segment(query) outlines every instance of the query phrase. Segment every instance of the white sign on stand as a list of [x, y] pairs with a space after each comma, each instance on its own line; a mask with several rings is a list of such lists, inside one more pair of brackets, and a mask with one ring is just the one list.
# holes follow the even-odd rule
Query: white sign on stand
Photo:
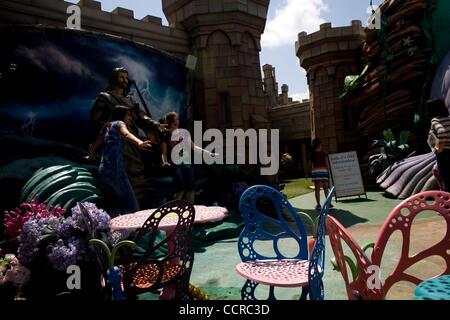
[[356, 151], [351, 152], [332, 154], [329, 155], [330, 169], [334, 187], [335, 187], [335, 195], [336, 199], [346, 197], [363, 195], [367, 196], [363, 182], [362, 176]]

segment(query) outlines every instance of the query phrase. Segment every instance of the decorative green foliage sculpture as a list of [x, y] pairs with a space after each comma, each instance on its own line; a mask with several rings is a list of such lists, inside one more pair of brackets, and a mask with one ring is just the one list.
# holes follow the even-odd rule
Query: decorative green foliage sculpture
[[408, 156], [409, 149], [409, 145], [407, 144], [409, 137], [409, 131], [401, 131], [398, 139], [396, 139], [391, 129], [383, 131], [384, 139], [382, 140], [375, 140], [374, 145], [380, 147], [380, 153], [373, 155], [369, 158], [369, 172], [372, 176], [376, 176], [388, 167], [396, 162], [405, 158]]

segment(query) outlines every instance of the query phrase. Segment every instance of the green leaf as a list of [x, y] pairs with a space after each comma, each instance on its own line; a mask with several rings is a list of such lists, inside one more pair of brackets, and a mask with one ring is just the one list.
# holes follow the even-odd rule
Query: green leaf
[[386, 141], [384, 140], [375, 140], [373, 144], [374, 144], [374, 146], [382, 147], [386, 147]]
[[388, 130], [383, 131], [383, 135], [384, 135], [386, 141], [391, 141], [395, 140], [395, 137], [391, 129], [386, 129]]
[[403, 144], [399, 146], [398, 145], [398, 149], [399, 149], [404, 152], [408, 151], [409, 149], [409, 145], [407, 144]]
[[333, 270], [339, 272], [340, 270], [339, 266], [338, 265], [335, 257], [334, 256], [331, 260], [331, 263], [333, 267]]
[[[359, 269], [355, 262], [348, 256], [346, 255], [345, 254], [344, 258], [348, 265], [351, 271], [352, 277], [354, 281], [357, 277], [359, 273]], [[340, 269], [337, 262], [335, 257], [334, 256], [331, 260], [331, 262], [334, 271], [340, 271]]]
[[357, 264], [349, 257], [346, 255], [345, 254], [344, 258], [346, 261], [351, 271], [352, 275], [353, 281], [356, 280], [357, 277], [359, 273], [359, 268]]
[[393, 141], [389, 141], [386, 145], [386, 147], [390, 149], [395, 150], [395, 149], [397, 145], [397, 143], [394, 139]]
[[41, 237], [39, 242], [41, 243], [45, 243], [49, 241], [50, 241], [54, 240], [52, 239], [57, 237], [56, 233], [52, 232], [50, 233], [46, 233]]
[[402, 145], [406, 144], [408, 141], [410, 133], [409, 131], [401, 131], [399, 139], [399, 144]]
[[110, 259], [109, 264], [110, 262], [110, 267], [113, 268], [115, 263], [115, 261], [117, 254], [118, 250], [122, 247], [131, 247], [131, 249], [135, 249], [137, 246], [135, 242], [128, 240], [122, 240], [114, 246], [112, 250], [111, 249]]
[[418, 125], [421, 121], [421, 116], [417, 113], [414, 114], [414, 118], [413, 120], [415, 125]]
[[357, 88], [360, 84], [365, 74], [368, 70], [369, 66], [367, 64], [359, 75], [349, 75], [345, 77], [343, 93], [339, 96], [340, 99], [344, 98], [347, 94], [349, 92]]
[[374, 243], [368, 243], [362, 248], [365, 253], [369, 248], [373, 249], [375, 245]]

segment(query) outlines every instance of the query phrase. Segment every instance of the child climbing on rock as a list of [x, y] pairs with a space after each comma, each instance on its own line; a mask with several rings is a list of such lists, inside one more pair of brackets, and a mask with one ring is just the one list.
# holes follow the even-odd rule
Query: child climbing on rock
[[163, 167], [170, 167], [176, 192], [175, 197], [176, 200], [181, 200], [184, 196], [189, 203], [194, 203], [195, 193], [195, 184], [194, 171], [191, 163], [191, 159], [189, 159], [188, 154], [181, 154], [177, 155], [184, 161], [180, 164], [174, 164], [172, 157], [172, 151], [180, 142], [185, 144], [186, 148], [190, 148], [195, 151], [208, 153], [213, 157], [219, 155], [205, 150], [197, 146], [190, 140], [178, 131], [180, 122], [178, 114], [175, 112], [170, 112], [165, 115], [164, 120], [168, 127], [167, 131], [163, 136], [161, 146], [162, 153], [161, 154]]

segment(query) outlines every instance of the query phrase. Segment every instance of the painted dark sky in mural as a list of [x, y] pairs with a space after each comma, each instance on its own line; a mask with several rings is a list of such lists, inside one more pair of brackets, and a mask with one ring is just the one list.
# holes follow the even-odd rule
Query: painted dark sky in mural
[[[84, 148], [89, 138], [90, 127], [89, 113], [97, 94], [107, 86], [107, 78], [114, 67], [123, 66], [129, 70], [130, 78], [136, 82], [154, 118], [159, 120], [168, 111], [177, 111], [186, 122], [186, 72], [183, 64], [174, 58], [151, 48], [106, 36], [69, 30], [8, 27], [0, 27], [2, 46], [0, 53], [0, 133], [5, 134], [22, 134], [69, 143]], [[135, 94], [134, 99], [140, 103], [139, 95]]]

